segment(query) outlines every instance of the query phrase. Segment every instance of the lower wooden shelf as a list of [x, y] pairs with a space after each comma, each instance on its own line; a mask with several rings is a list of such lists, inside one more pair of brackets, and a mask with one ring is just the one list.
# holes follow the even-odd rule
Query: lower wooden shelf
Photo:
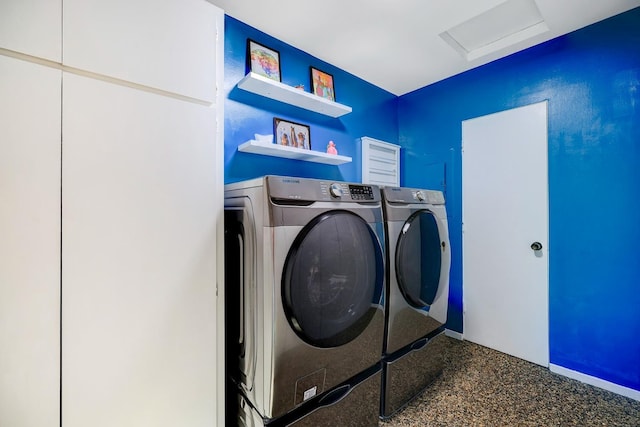
[[238, 146], [238, 151], [243, 152], [278, 157], [334, 165], [338, 165], [352, 162], [352, 158], [347, 156], [329, 154], [321, 152], [293, 147], [285, 146], [267, 142], [262, 142], [254, 140], [250, 140]]

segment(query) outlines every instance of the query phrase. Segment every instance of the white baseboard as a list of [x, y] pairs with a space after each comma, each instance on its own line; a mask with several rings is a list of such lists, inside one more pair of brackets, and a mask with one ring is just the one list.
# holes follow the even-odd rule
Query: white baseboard
[[572, 370], [553, 364], [549, 364], [550, 371], [579, 381], [617, 394], [639, 401], [640, 401], [640, 391], [629, 388], [595, 377]]
[[459, 340], [463, 340], [463, 334], [459, 332], [448, 329], [445, 329], [445, 335]]
[[[550, 363], [549, 366], [549, 370], [554, 373], [606, 390], [632, 399], [640, 402], [640, 391], [623, 386], [595, 377], [557, 365]], [[462, 333], [448, 329], [445, 329], [445, 335], [460, 340], [464, 340], [464, 335]]]

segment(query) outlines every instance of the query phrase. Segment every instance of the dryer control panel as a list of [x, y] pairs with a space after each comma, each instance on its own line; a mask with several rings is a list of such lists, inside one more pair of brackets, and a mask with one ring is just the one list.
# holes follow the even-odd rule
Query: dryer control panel
[[395, 187], [386, 187], [382, 189], [385, 200], [391, 203], [402, 204], [421, 204], [444, 205], [445, 201], [444, 194], [440, 191], [436, 190], [418, 189]]

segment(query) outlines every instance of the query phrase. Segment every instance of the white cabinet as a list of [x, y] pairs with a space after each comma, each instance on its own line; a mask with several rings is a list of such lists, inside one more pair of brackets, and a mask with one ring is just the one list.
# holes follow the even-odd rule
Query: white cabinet
[[362, 182], [384, 186], [400, 186], [400, 146], [383, 141], [368, 137], [360, 138], [362, 149]]
[[64, 41], [64, 64], [68, 66], [182, 95], [211, 102], [215, 99], [216, 54], [215, 49], [217, 36], [216, 31], [216, 22], [219, 9], [204, 0], [108, 0], [65, 0], [63, 21]]
[[64, 0], [64, 17], [61, 0], [0, 0], [0, 265], [0, 427], [58, 427], [62, 427], [111, 426], [222, 426], [224, 384], [220, 377], [223, 367], [223, 291], [215, 292], [221, 280], [223, 215], [222, 97], [216, 87], [222, 86], [224, 13], [206, 0], [123, 1]]
[[215, 426], [216, 378], [216, 226], [222, 201], [216, 198], [218, 164], [215, 108], [70, 74], [64, 74], [63, 114], [64, 122], [62, 239], [63, 273], [63, 323], [62, 404], [64, 427], [139, 426]]
[[61, 24], [62, 8], [62, 0], [1, 0], [0, 5], [0, 48], [6, 49], [57, 62], [61, 62], [62, 30]]
[[61, 71], [0, 55], [0, 167], [0, 426], [23, 427], [59, 426], [60, 284], [60, 103]]

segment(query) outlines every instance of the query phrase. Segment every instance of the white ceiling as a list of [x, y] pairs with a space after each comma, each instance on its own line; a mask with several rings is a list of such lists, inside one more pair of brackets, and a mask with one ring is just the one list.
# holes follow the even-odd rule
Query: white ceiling
[[[352, 0], [322, 0], [313, 2], [304, 0], [208, 0], [220, 7], [229, 15], [274, 37], [397, 95], [401, 95], [497, 59], [639, 6], [640, 0]], [[521, 28], [513, 24], [523, 22]], [[517, 16], [519, 12], [527, 12], [522, 16]], [[452, 42], [458, 36], [458, 43]]]

